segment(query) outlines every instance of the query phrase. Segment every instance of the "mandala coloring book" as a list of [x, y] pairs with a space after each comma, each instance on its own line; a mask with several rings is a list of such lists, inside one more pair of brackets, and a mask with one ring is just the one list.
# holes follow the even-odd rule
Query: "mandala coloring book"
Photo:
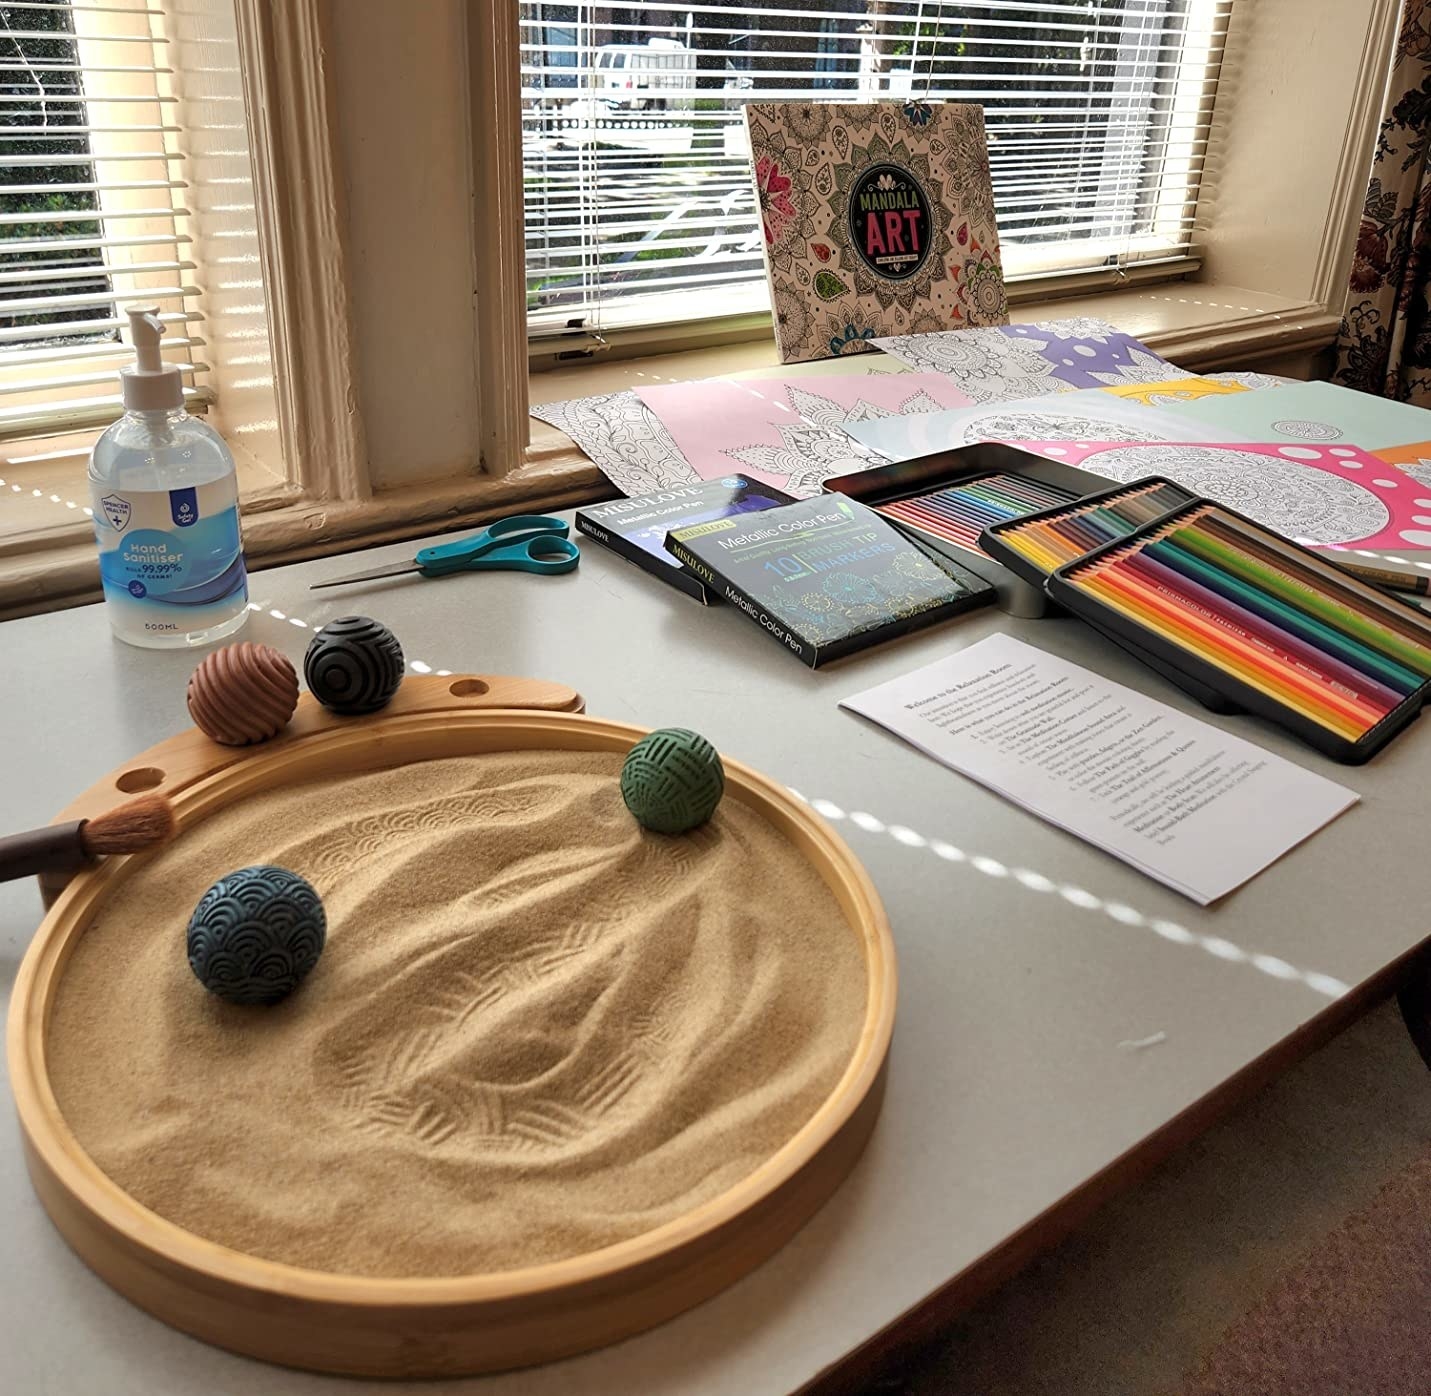
[[1008, 323], [982, 109], [974, 105], [913, 102], [901, 104], [757, 103], [745, 108], [779, 351], [785, 363], [865, 351], [877, 337]]

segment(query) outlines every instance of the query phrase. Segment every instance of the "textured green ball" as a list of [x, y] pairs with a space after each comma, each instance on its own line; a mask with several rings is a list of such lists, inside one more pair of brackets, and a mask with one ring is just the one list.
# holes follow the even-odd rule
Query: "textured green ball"
[[643, 827], [662, 834], [680, 834], [695, 828], [709, 820], [724, 793], [725, 777], [719, 754], [708, 740], [689, 729], [669, 728], [652, 732], [633, 747], [624, 763], [621, 780], [622, 796], [629, 810]]

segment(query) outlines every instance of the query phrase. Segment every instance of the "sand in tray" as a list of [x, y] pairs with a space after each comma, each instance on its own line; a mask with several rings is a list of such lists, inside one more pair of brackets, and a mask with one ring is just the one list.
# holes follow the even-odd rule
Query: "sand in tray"
[[[643, 833], [621, 804], [617, 755], [525, 751], [450, 759], [298, 785], [250, 799], [197, 825], [118, 890], [81, 941], [64, 975], [49, 1030], [49, 1075], [65, 1120], [98, 1165], [137, 1201], [192, 1232], [249, 1254], [316, 1269], [374, 1276], [454, 1275], [510, 1269], [582, 1254], [667, 1223], [740, 1181], [791, 1137], [830, 1093], [850, 1059], [865, 1012], [863, 955], [834, 898], [800, 853], [753, 810], [728, 797], [708, 827], [678, 839]], [[272, 1008], [230, 1007], [204, 992], [188, 968], [183, 946], [188, 915], [208, 884], [227, 871], [262, 861], [288, 867], [312, 881], [328, 910], [328, 943], [316, 970], [290, 999]]]

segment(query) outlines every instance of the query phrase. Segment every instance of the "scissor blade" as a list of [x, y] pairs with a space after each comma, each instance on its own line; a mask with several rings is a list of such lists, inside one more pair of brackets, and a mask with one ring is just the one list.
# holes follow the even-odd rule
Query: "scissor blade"
[[414, 559], [404, 562], [359, 573], [351, 574], [310, 585], [310, 590], [349, 584], [405, 574], [420, 571], [419, 565]]

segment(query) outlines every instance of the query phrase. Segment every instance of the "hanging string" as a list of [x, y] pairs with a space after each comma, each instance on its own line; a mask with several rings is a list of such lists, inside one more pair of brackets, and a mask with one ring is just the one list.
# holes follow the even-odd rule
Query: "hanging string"
[[[935, 34], [932, 38], [924, 88], [917, 100], [928, 103], [932, 92], [934, 76], [934, 68], [938, 38], [947, 20], [945, 9], [946, 0], [938, 0], [939, 14], [936, 24]], [[921, 6], [917, 23], [916, 46], [923, 30], [923, 0], [921, 0]], [[911, 67], [912, 73], [915, 65], [912, 59]]]

